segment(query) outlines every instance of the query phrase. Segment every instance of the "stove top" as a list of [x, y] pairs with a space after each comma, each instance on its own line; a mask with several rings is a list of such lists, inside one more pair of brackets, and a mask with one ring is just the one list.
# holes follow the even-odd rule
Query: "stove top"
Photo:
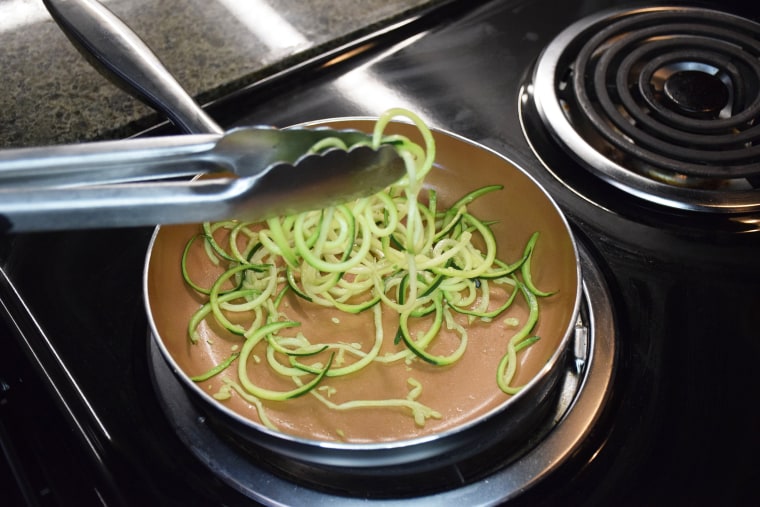
[[[589, 341], [579, 346], [578, 386], [571, 386], [567, 405], [582, 408], [557, 414], [558, 426], [545, 437], [550, 446], [528, 448], [523, 456], [454, 487], [365, 501], [386, 504], [453, 502], [472, 504], [552, 505], [559, 504], [673, 505], [749, 504], [758, 497], [760, 421], [750, 403], [760, 383], [753, 371], [759, 353], [760, 293], [760, 216], [751, 201], [756, 198], [755, 125], [751, 119], [757, 88], [756, 63], [740, 55], [728, 66], [725, 55], [757, 44], [755, 25], [743, 20], [720, 49], [703, 49], [702, 13], [697, 28], [682, 37], [699, 40], [687, 58], [675, 50], [657, 64], [637, 63], [648, 45], [625, 46], [620, 24], [599, 21], [610, 14], [621, 23], [634, 23], [655, 10], [652, 2], [568, 2], [559, 10], [548, 1], [452, 2], [406, 26], [360, 41], [210, 105], [209, 113], [227, 127], [263, 123], [283, 126], [327, 117], [376, 115], [390, 107], [406, 107], [419, 113], [430, 125], [460, 134], [506, 155], [542, 184], [567, 214], [583, 255]], [[139, 284], [151, 229], [126, 229], [0, 237], [0, 300], [8, 325], [0, 328], [0, 438], [6, 458], [0, 476], [13, 478], [15, 499], [33, 505], [210, 504], [238, 505], [288, 503], [299, 497], [313, 504], [351, 502], [363, 493], [338, 494], [298, 482], [236, 452], [213, 438], [198, 444], [199, 413], [161, 402], [173, 397], [170, 387], [156, 389], [151, 379], [151, 353]], [[637, 181], [657, 168], [656, 187], [672, 176], [690, 181], [657, 198], [607, 169], [627, 164], [628, 153], [597, 164], [582, 160], [589, 147], [577, 148], [561, 132], [583, 107], [612, 114], [617, 119], [586, 121], [582, 129], [594, 131], [592, 159], [621, 148], [603, 130], [624, 131], [657, 119], [668, 132], [687, 125], [698, 130], [678, 135], [701, 140], [683, 149], [718, 155], [729, 132], [738, 138], [721, 170], [731, 182], [717, 182], [702, 158], [681, 164], [681, 154], [668, 150], [628, 169]], [[579, 48], [577, 33], [615, 49], [624, 65], [645, 76], [625, 86], [623, 105], [607, 106], [608, 84], [584, 107], [567, 87], [544, 93], [542, 78], [576, 84], [578, 58], [603, 68], [615, 57]], [[668, 24], [643, 22], [657, 46], [671, 37], [661, 33], [665, 26], [682, 24], [683, 8], [711, 8], [759, 20], [755, 5], [701, 2], [664, 10]], [[563, 111], [547, 123], [544, 108], [559, 95]], [[571, 68], [543, 78], [541, 61]], [[681, 93], [690, 87], [712, 92], [692, 98]], [[163, 124], [146, 135], [174, 132]], [[557, 49], [560, 39], [572, 40], [570, 50]], [[740, 91], [735, 85], [746, 74], [749, 87]], [[660, 138], [645, 124], [647, 137]], [[565, 435], [583, 436], [571, 443]], [[622, 106], [635, 100], [631, 112]]]

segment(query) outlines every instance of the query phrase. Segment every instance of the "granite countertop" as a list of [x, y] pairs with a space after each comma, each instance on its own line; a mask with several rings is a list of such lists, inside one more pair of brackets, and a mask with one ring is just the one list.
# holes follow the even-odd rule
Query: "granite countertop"
[[[270, 75], [280, 68], [303, 60], [316, 50], [330, 47], [393, 22], [437, 2], [433, 0], [314, 0], [307, 2], [300, 0], [105, 0], [105, 4], [138, 34], [197, 101], [205, 103]], [[147, 107], [118, 88], [92, 68], [71, 44], [52, 19], [40, 0], [0, 0], [0, 72], [4, 90], [0, 97], [0, 148], [42, 145], [125, 137], [155, 123], [158, 117]]]

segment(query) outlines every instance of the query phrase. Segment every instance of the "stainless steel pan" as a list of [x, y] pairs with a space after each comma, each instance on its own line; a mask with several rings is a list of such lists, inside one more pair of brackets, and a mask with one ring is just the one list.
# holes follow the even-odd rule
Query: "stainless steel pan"
[[[403, 391], [406, 380], [411, 375], [424, 385], [424, 402], [442, 413], [442, 420], [429, 420], [423, 428], [417, 427], [407, 414], [370, 411], [334, 414], [306, 395], [281, 405], [267, 404], [268, 415], [282, 431], [273, 431], [262, 425], [251, 405], [237, 396], [221, 403], [212, 397], [223, 385], [222, 375], [200, 383], [189, 380], [229, 357], [232, 343], [223, 331], [211, 328], [202, 341], [190, 345], [186, 325], [200, 304], [196, 293], [184, 283], [179, 267], [185, 243], [200, 231], [200, 226], [162, 226], [154, 235], [147, 258], [144, 280], [147, 310], [157, 345], [184, 387], [199, 401], [215, 426], [247, 442], [310, 464], [357, 468], [385, 466], [440, 466], [448, 460], [460, 459], [496, 441], [510, 440], [514, 445], [522, 445], [540, 423], [556, 392], [577, 318], [581, 285], [576, 246], [566, 220], [546, 192], [530, 177], [500, 154], [452, 133], [436, 130], [437, 163], [428, 184], [438, 191], [442, 207], [469, 191], [489, 184], [504, 184], [504, 191], [484, 195], [471, 208], [472, 214], [493, 222], [501, 259], [516, 260], [533, 231], [541, 231], [532, 262], [536, 284], [557, 293], [541, 300], [539, 323], [534, 331], [542, 339], [520, 356], [516, 385], [526, 385], [518, 395], [506, 396], [496, 385], [496, 366], [513, 331], [501, 318], [488, 324], [472, 326], [467, 354], [454, 367], [435, 371], [417, 363], [410, 370], [403, 362], [392, 368], [371, 370], [352, 387], [353, 378], [337, 385], [332, 379], [327, 383], [342, 392], [354, 388], [371, 398], [388, 397]], [[328, 333], [334, 340], [353, 341], [374, 336], [371, 315], [353, 320], [304, 306], [301, 330], [305, 333]], [[200, 283], [211, 284], [215, 273], [200, 254], [189, 263]], [[371, 129], [374, 119], [340, 119], [318, 122], [339, 128]], [[391, 130], [414, 138], [414, 127], [394, 122]], [[508, 314], [524, 322], [528, 309], [521, 303]], [[351, 441], [336, 439], [335, 428], [344, 428]], [[340, 326], [332, 322], [333, 317], [340, 319]]]

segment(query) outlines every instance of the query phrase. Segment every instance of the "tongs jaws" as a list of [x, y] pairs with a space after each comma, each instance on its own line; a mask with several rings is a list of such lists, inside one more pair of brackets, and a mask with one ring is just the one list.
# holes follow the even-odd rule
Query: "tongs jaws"
[[[225, 134], [199, 134], [66, 145], [57, 147], [16, 149], [0, 152], [0, 230], [21, 231], [114, 227], [197, 222], [227, 219], [256, 220], [330, 206], [377, 192], [401, 178], [405, 172], [403, 162], [393, 146], [371, 147], [369, 135], [357, 131], [295, 128], [282, 130], [264, 127], [234, 129]], [[310, 148], [328, 137], [351, 149], [333, 148], [310, 154]], [[200, 173], [223, 173], [189, 181], [175, 179]], [[168, 181], [145, 181], [165, 178], [176, 178]]]

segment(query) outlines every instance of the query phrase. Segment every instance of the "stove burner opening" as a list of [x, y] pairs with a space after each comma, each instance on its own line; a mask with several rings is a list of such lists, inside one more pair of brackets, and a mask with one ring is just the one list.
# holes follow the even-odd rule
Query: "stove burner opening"
[[730, 94], [729, 87], [715, 74], [698, 70], [678, 70], [665, 79], [661, 90], [667, 100], [666, 104], [672, 108], [674, 112], [698, 118], [711, 119], [717, 119], [719, 115], [729, 103]]
[[579, 21], [558, 35], [543, 52], [534, 71], [532, 101], [544, 127], [583, 165], [617, 187], [654, 202], [683, 209], [737, 212], [758, 211], [760, 202], [760, 23], [705, 8], [665, 8], [605, 12]]

